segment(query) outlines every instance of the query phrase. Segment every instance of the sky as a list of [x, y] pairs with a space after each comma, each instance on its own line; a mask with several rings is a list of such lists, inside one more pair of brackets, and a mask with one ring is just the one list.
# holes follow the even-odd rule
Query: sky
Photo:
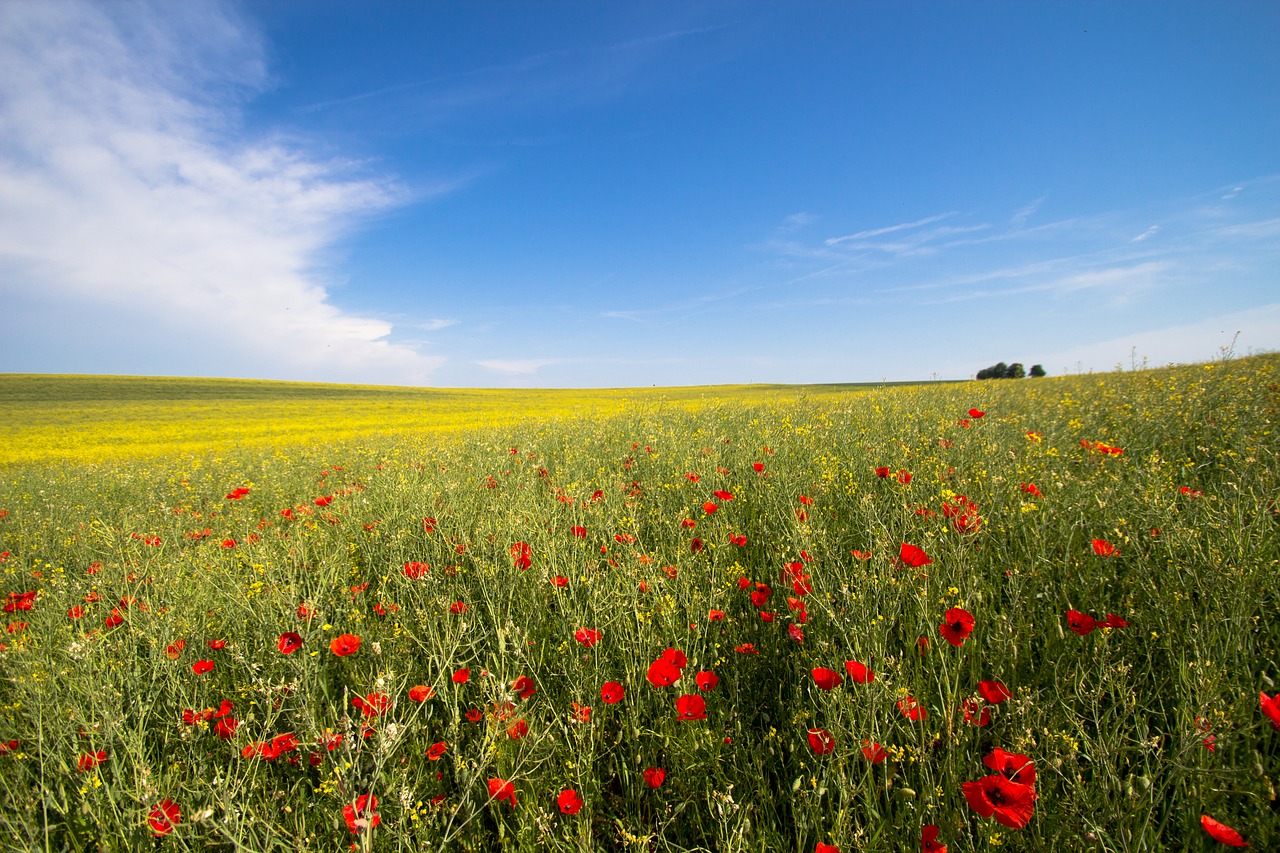
[[0, 372], [207, 376], [445, 387], [604, 387], [963, 379], [998, 361], [1042, 365], [1050, 375], [1194, 362], [1280, 349], [1280, 2], [662, 2], [337, 2], [330, 0], [95, 2], [4, 0], [0, 4]]

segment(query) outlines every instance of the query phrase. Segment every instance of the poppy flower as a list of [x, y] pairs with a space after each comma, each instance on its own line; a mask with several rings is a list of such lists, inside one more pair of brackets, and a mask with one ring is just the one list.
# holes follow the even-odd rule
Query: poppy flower
[[701, 478], [699, 474], [693, 473], [689, 473], [685, 475], [686, 479], [695, 484], [699, 482]]
[[1202, 827], [1212, 838], [1221, 843], [1233, 847], [1249, 847], [1240, 834], [1230, 827], [1206, 815], [1202, 815], [1201, 820]]
[[533, 679], [526, 675], [522, 675], [512, 682], [511, 687], [518, 695], [522, 701], [526, 701], [536, 694], [537, 689]]
[[704, 548], [704, 542], [699, 538], [695, 537], [690, 540], [690, 545], [689, 545], [691, 553], [701, 553]]
[[427, 751], [425, 755], [429, 760], [434, 761], [440, 760], [447, 750], [447, 742], [441, 741], [433, 744]]
[[67, 614], [70, 619], [79, 619], [83, 617], [85, 612], [83, 608], [77, 605], [70, 608]]
[[466, 717], [470, 722], [477, 723], [483, 720], [484, 716], [483, 712], [473, 707], [466, 712]]
[[222, 650], [226, 645], [226, 640], [216, 639], [214, 640], [210, 640], [206, 642], [207, 647], [213, 650]]
[[1117, 615], [1112, 613], [1108, 613], [1105, 619], [1100, 621], [1096, 622], [1097, 627], [1112, 628], [1124, 628], [1129, 626], [1129, 623]]
[[583, 800], [577, 791], [573, 789], [564, 789], [559, 795], [557, 799], [557, 804], [561, 812], [568, 815], [577, 815], [583, 806]]
[[343, 813], [345, 822], [349, 831], [355, 833], [378, 826], [381, 821], [380, 816], [374, 811], [377, 806], [377, 799], [375, 795], [365, 794], [357, 797], [354, 805], [349, 803], [344, 806]]
[[735, 652], [742, 654], [750, 654], [752, 655], [759, 654], [753, 643], [747, 642], [748, 643], [743, 643], [735, 647]]
[[623, 685], [617, 682], [610, 681], [602, 685], [600, 692], [601, 700], [607, 704], [615, 704], [619, 702], [624, 698], [625, 692]]
[[939, 630], [943, 637], [952, 645], [958, 648], [972, 632], [975, 622], [973, 615], [962, 608], [950, 608], [945, 615], [945, 621], [939, 626]]
[[1043, 497], [1037, 486], [1033, 483], [1022, 483], [1020, 487], [1022, 491], [1035, 497]]
[[652, 767], [648, 767], [643, 772], [643, 778], [645, 782], [650, 788], [655, 789], [659, 788], [665, 779], [666, 773], [664, 769]]
[[919, 704], [917, 700], [912, 696], [908, 696], [897, 703], [898, 710], [908, 719], [912, 721], [919, 721], [927, 718], [927, 710]]
[[280, 637], [278, 643], [278, 648], [281, 653], [286, 654], [291, 654], [300, 648], [303, 643], [302, 637], [296, 632], [285, 632]]
[[168, 658], [175, 661], [181, 654], [185, 648], [186, 643], [185, 639], [180, 639], [168, 645], [165, 653]]
[[1115, 546], [1105, 540], [1099, 539], [1092, 539], [1092, 548], [1095, 554], [1102, 557], [1108, 557], [1113, 556], [1116, 552]]
[[968, 410], [969, 417], [974, 419], [978, 419], [982, 418], [985, 414], [985, 412], [976, 408], [972, 408]]
[[815, 684], [821, 689], [825, 691], [831, 690], [839, 686], [842, 682], [842, 678], [836, 671], [825, 668], [814, 668], [811, 672]]
[[224, 717], [215, 724], [214, 731], [217, 736], [224, 739], [229, 739], [233, 737], [240, 722], [232, 717]]
[[330, 644], [330, 649], [333, 654], [340, 657], [348, 656], [355, 653], [360, 648], [361, 642], [360, 637], [348, 633], [344, 633], [334, 638]]
[[901, 546], [899, 558], [903, 565], [913, 568], [918, 568], [932, 563], [932, 561], [927, 555], [923, 549], [918, 546], [904, 542]]
[[814, 853], [840, 853], [839, 848], [833, 845], [826, 844], [822, 842], [817, 842]]
[[983, 758], [984, 765], [1002, 775], [1012, 782], [1029, 786], [1034, 786], [1036, 775], [1034, 763], [1029, 757], [1023, 754], [1007, 752], [999, 748], [995, 748]]
[[507, 729], [507, 733], [510, 738], [514, 740], [519, 740], [524, 738], [528, 733], [528, 723], [523, 719], [518, 720]]
[[865, 684], [874, 681], [876, 675], [869, 668], [860, 662], [851, 660], [845, 662], [845, 669], [850, 679], [856, 683]]
[[566, 577], [557, 575], [551, 579], [552, 585], [558, 588], [565, 588], [568, 584], [568, 578]]
[[433, 697], [435, 693], [434, 688], [426, 685], [416, 685], [408, 691], [409, 698], [414, 702], [421, 703]]
[[595, 645], [600, 639], [602, 635], [600, 631], [583, 627], [577, 630], [574, 635], [575, 640], [584, 646], [589, 648]]
[[408, 579], [419, 579], [428, 573], [430, 566], [426, 563], [418, 561], [409, 561], [404, 564], [403, 568], [403, 572]]
[[214, 661], [208, 660], [199, 660], [192, 664], [192, 670], [194, 674], [199, 675], [206, 674], [212, 671], [215, 667]]
[[379, 716], [390, 707], [391, 701], [388, 695], [377, 692], [371, 692], [365, 697], [356, 696], [351, 700], [351, 704], [363, 713], [364, 717], [372, 717]]
[[729, 538], [731, 543], [738, 546], [745, 546], [747, 543], [747, 537], [742, 534], [731, 534]]
[[651, 662], [646, 675], [647, 680], [655, 687], [664, 687], [673, 684], [680, 676], [680, 669], [663, 657]]
[[717, 490], [713, 493], [715, 497], [722, 501], [731, 501], [735, 498], [731, 492], [724, 490]]
[[1080, 636], [1085, 636], [1092, 632], [1096, 626], [1096, 622], [1092, 616], [1069, 608], [1067, 613], [1068, 627], [1072, 631]]
[[974, 697], [964, 699], [960, 708], [962, 712], [965, 723], [983, 727], [990, 725], [991, 721], [990, 711], [981, 700]]
[[865, 738], [862, 747], [862, 752], [865, 758], [873, 764], [880, 764], [887, 758], [888, 754], [886, 749], [880, 744]]
[[904, 485], [909, 485], [912, 479], [912, 475], [905, 470], [898, 470], [897, 477], [898, 482]]
[[706, 704], [704, 699], [696, 694], [687, 694], [679, 697], [676, 702], [678, 719], [682, 721], [697, 721], [706, 719]]
[[1265, 692], [1260, 691], [1259, 695], [1260, 699], [1260, 706], [1263, 713], [1271, 722], [1273, 726], [1276, 730], [1280, 730], [1280, 693], [1269, 698]]
[[833, 751], [835, 747], [835, 742], [833, 737], [827, 730], [818, 728], [810, 728], [807, 733], [808, 742], [814, 754], [821, 756], [826, 755]]
[[468, 682], [470, 675], [470, 668], [461, 668], [452, 673], [451, 680], [457, 684], [464, 684]]
[[978, 690], [984, 700], [992, 704], [999, 704], [1011, 698], [1011, 693], [1008, 689], [1002, 682], [994, 680], [979, 681]]
[[936, 842], [940, 832], [938, 825], [929, 824], [923, 827], [921, 837], [921, 853], [947, 853], [947, 845]]
[[181, 815], [179, 807], [171, 801], [167, 799], [162, 801], [149, 812], [148, 819], [148, 824], [153, 834], [158, 837], [169, 834], [180, 821]]
[[530, 568], [532, 551], [530, 546], [524, 542], [516, 542], [511, 546], [510, 551], [514, 567], [523, 571]]
[[994, 817], [1002, 825], [1015, 829], [1023, 829], [1033, 816], [1035, 794], [1030, 786], [1013, 783], [1001, 774], [992, 774], [979, 780], [962, 783], [962, 790], [968, 804], [984, 818]]
[[712, 671], [703, 671], [697, 673], [695, 677], [695, 682], [700, 690], [705, 691], [709, 691], [714, 689], [718, 686], [719, 679], [716, 673]]
[[107, 754], [104, 750], [79, 756], [77, 763], [78, 771], [85, 772], [94, 768], [107, 759]]
[[718, 511], [718, 505], [713, 501], [706, 501], [702, 506], [704, 514], [711, 515]]

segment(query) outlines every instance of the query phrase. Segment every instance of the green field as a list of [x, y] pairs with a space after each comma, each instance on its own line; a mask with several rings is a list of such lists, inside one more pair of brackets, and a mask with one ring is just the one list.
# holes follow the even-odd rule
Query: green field
[[1280, 356], [1261, 356], [1194, 366], [1090, 376], [903, 386], [830, 386], [568, 391], [440, 391], [212, 380], [0, 376], [0, 571], [7, 629], [0, 639], [0, 846], [15, 850], [543, 850], [780, 851], [1017, 850], [1160, 851], [1221, 849], [1229, 826], [1256, 850], [1280, 849], [1280, 709], [1270, 703], [1280, 680]]

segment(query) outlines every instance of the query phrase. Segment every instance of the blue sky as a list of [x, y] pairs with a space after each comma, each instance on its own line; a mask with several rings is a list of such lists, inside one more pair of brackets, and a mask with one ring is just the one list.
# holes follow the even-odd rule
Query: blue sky
[[549, 387], [961, 379], [996, 361], [1042, 363], [1050, 374], [1213, 359], [1235, 339], [1236, 353], [1280, 349], [1280, 5], [1268, 2], [821, 2], [197, 2], [113, 3], [7, 0], [0, 12], [0, 371], [215, 376], [444, 386]]

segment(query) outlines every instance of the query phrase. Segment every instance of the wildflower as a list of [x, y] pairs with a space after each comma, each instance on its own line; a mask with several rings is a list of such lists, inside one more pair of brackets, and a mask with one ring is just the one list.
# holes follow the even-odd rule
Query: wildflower
[[587, 536], [587, 529], [583, 526], [574, 526], [569, 529], [571, 533], [575, 538], [585, 539]]
[[1028, 786], [1034, 786], [1036, 775], [1033, 761], [1027, 755], [1007, 752], [999, 748], [995, 748], [983, 758], [984, 765], [1000, 774], [1012, 782]]
[[889, 468], [886, 466], [883, 466], [875, 468], [875, 473], [878, 478], [884, 479], [889, 476]]
[[930, 824], [923, 827], [921, 837], [921, 853], [947, 853], [947, 846], [943, 844], [938, 843], [937, 839], [940, 831], [937, 825]]
[[1116, 552], [1115, 546], [1105, 540], [1099, 539], [1092, 539], [1092, 549], [1095, 554], [1102, 557], [1112, 557]]
[[437, 761], [441, 759], [447, 750], [447, 742], [442, 741], [434, 743], [426, 752], [425, 755], [430, 761]]
[[1076, 633], [1080, 636], [1085, 636], [1092, 632], [1096, 626], [1096, 622], [1092, 616], [1069, 608], [1067, 614], [1068, 626], [1070, 630]]
[[735, 652], [742, 654], [759, 654], [753, 643], [746, 642], [748, 643], [743, 643], [735, 647]]
[[643, 779], [648, 786], [653, 789], [660, 787], [665, 779], [666, 773], [664, 769], [652, 767], [648, 767], [643, 772]]
[[107, 759], [107, 753], [104, 751], [99, 751], [82, 755], [78, 758], [77, 765], [79, 771], [85, 772], [94, 768]]
[[722, 501], [731, 501], [735, 498], [731, 492], [724, 490], [717, 490], [713, 493], [715, 497]]
[[887, 758], [888, 754], [887, 750], [880, 744], [865, 738], [862, 743], [862, 752], [865, 758], [873, 764], [880, 764]]
[[927, 718], [927, 710], [919, 704], [915, 697], [908, 696], [896, 703], [898, 710], [908, 719], [912, 721], [919, 721]]
[[964, 641], [972, 632], [975, 622], [973, 615], [962, 608], [950, 608], [945, 615], [945, 621], [939, 626], [939, 630], [946, 641], [955, 647], [960, 647]]
[[646, 674], [647, 680], [655, 687], [664, 687], [673, 684], [680, 676], [680, 668], [664, 657], [661, 657], [651, 663]]
[[426, 685], [414, 685], [408, 692], [409, 697], [413, 702], [421, 703], [433, 697], [435, 693], [434, 688]]
[[374, 811], [377, 807], [377, 799], [375, 795], [365, 794], [357, 797], [354, 805], [350, 804], [345, 805], [343, 811], [344, 819], [349, 831], [355, 833], [378, 826], [381, 821], [380, 816]]
[[522, 701], [526, 701], [536, 694], [537, 689], [533, 679], [526, 675], [522, 675], [511, 683], [512, 690], [516, 692]]
[[963, 782], [962, 790], [968, 804], [984, 818], [994, 817], [999, 823], [1014, 829], [1023, 829], [1031, 819], [1034, 809], [1034, 791], [1030, 786], [1014, 783], [1001, 774], [993, 774], [976, 781]]
[[220, 650], [226, 647], [226, 640], [215, 639], [206, 641], [206, 646], [212, 650]]
[[839, 848], [833, 845], [826, 844], [822, 842], [817, 842], [814, 853], [840, 853]]
[[552, 585], [558, 588], [565, 588], [568, 584], [568, 578], [566, 577], [557, 575], [551, 579]]
[[530, 568], [532, 551], [530, 546], [526, 543], [522, 542], [516, 542], [511, 546], [510, 551], [514, 567], [523, 571]]
[[876, 675], [868, 667], [857, 661], [850, 660], [845, 662], [845, 669], [850, 679], [856, 683], [865, 684], [874, 681]]
[[738, 546], [745, 546], [747, 543], [747, 536], [740, 534], [731, 534], [729, 538], [731, 543]]
[[992, 704], [999, 704], [1011, 698], [1011, 693], [1008, 689], [1002, 682], [994, 680], [979, 681], [978, 690], [983, 699]]
[[1033, 483], [1021, 483], [1020, 487], [1023, 492], [1036, 497], [1043, 497], [1037, 486]]
[[455, 601], [450, 606], [450, 612], [455, 615], [463, 615], [469, 611], [469, 605], [462, 601]]
[[990, 725], [991, 721], [990, 711], [978, 698], [970, 697], [963, 700], [960, 709], [963, 713], [965, 723], [983, 727]]
[[819, 756], [826, 755], [833, 751], [835, 747], [835, 742], [833, 737], [827, 730], [818, 728], [810, 728], [807, 733], [808, 742], [814, 754]]
[[356, 696], [351, 700], [351, 704], [363, 713], [364, 717], [372, 717], [379, 716], [390, 707], [391, 700], [388, 695], [378, 692], [371, 692], [365, 697]]
[[404, 564], [403, 569], [403, 573], [407, 578], [416, 580], [426, 575], [430, 569], [428, 563], [417, 561], [409, 561]]
[[708, 614], [707, 621], [723, 621], [727, 618], [725, 612], [717, 609], [711, 609]]
[[1259, 695], [1260, 699], [1260, 706], [1263, 713], [1270, 721], [1276, 730], [1280, 730], [1280, 693], [1269, 698], [1265, 692], [1260, 691]]
[[302, 645], [303, 641], [301, 636], [296, 632], [289, 631], [282, 634], [279, 639], [278, 644], [279, 651], [284, 654], [290, 654], [299, 649]]
[[181, 815], [179, 807], [169, 799], [162, 801], [149, 812], [148, 819], [148, 824], [153, 834], [158, 837], [169, 834], [180, 821]]
[[1123, 628], [1128, 627], [1130, 623], [1126, 621], [1117, 615], [1112, 613], [1108, 613], [1105, 619], [1097, 622], [1097, 627], [1110, 628]]
[[513, 809], [517, 805], [515, 791], [513, 783], [501, 778], [492, 778], [488, 780], [488, 790], [490, 798], [494, 801], [507, 801]]
[[811, 672], [815, 684], [822, 690], [827, 691], [831, 690], [839, 686], [842, 682], [842, 678], [836, 671], [825, 668], [814, 668]]
[[584, 627], [577, 630], [574, 635], [575, 640], [584, 646], [588, 648], [592, 647], [600, 640], [602, 635], [600, 631]]
[[1221, 843], [1233, 847], [1245, 847], [1249, 846], [1237, 831], [1207, 815], [1202, 815], [1201, 820], [1202, 827], [1212, 838]]
[[700, 690], [705, 691], [713, 690], [717, 687], [719, 680], [717, 674], [712, 671], [700, 671], [695, 677], [695, 682]]
[[617, 682], [610, 681], [602, 685], [600, 693], [602, 701], [608, 704], [615, 704], [619, 702], [624, 698], [625, 692], [623, 685]]
[[457, 684], [465, 684], [469, 680], [470, 674], [470, 668], [461, 668], [452, 673], [451, 680]]
[[519, 740], [528, 735], [528, 723], [523, 719], [519, 719], [507, 729], [508, 736], [513, 740]]
[[219, 738], [225, 739], [229, 739], [233, 737], [240, 722], [233, 717], [224, 717], [215, 724], [214, 731]]
[[360, 637], [348, 633], [344, 633], [334, 638], [330, 644], [330, 649], [333, 654], [340, 657], [348, 656], [355, 653], [360, 648], [361, 642]]
[[1191, 488], [1185, 485], [1180, 487], [1179, 491], [1181, 495], [1191, 498], [1200, 498], [1204, 496], [1204, 492], [1200, 490]]
[[209, 660], [199, 660], [192, 664], [192, 671], [197, 675], [207, 674], [215, 668], [214, 662]]
[[676, 703], [679, 721], [698, 721], [706, 719], [706, 704], [704, 699], [695, 693], [679, 696]]
[[557, 804], [561, 812], [568, 815], [577, 815], [583, 806], [583, 800], [577, 791], [573, 789], [563, 789], [557, 799]]
[[901, 546], [899, 558], [903, 565], [913, 568], [918, 568], [932, 563], [932, 561], [927, 555], [923, 549], [913, 544], [903, 543]]

